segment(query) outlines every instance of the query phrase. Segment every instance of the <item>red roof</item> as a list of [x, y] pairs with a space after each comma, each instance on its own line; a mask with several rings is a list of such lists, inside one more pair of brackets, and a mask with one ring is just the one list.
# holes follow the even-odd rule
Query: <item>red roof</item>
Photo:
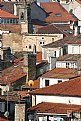
[[0, 10], [0, 18], [18, 18], [18, 16], [16, 16], [13, 14], [7, 12], [1, 9]]
[[40, 5], [47, 13], [48, 14], [46, 18], [46, 22], [67, 22], [71, 20], [74, 21], [76, 20], [62, 7], [58, 2], [57, 2], [41, 2]]
[[20, 24], [0, 24], [0, 30], [8, 31], [14, 33], [20, 33], [21, 32], [21, 28]]
[[[34, 80], [34, 85], [32, 85], [31, 88], [36, 89], [40, 87], [40, 78], [36, 79], [38, 80]], [[30, 85], [29, 87], [28, 83], [24, 85], [23, 84], [22, 88], [30, 88]]]
[[10, 121], [4, 118], [0, 117], [0, 121]]
[[81, 77], [77, 77], [79, 78], [75, 78], [68, 81], [63, 82], [49, 86], [39, 89], [37, 89], [35, 90], [30, 92], [30, 94], [39, 95], [53, 95], [68, 96], [79, 97], [80, 96], [81, 98]]
[[[23, 69], [22, 66], [23, 68], [23, 63], [21, 62], [19, 63], [14, 65], [8, 68], [3, 70], [2, 73], [2, 80], [4, 80], [0, 82], [3, 83], [7, 84], [12, 83], [25, 76], [27, 75], [23, 73]], [[0, 79], [1, 79], [1, 78], [0, 77]]]
[[78, 76], [78, 74], [76, 70], [75, 69], [63, 68], [56, 68], [52, 70], [50, 70], [41, 76], [44, 78], [59, 78], [66, 79], [64, 78], [68, 79], [73, 78], [77, 76]]
[[52, 113], [57, 114], [61, 114], [59, 115], [63, 114], [61, 115], [66, 114], [67, 116], [68, 111], [73, 111], [71, 112], [79, 110], [80, 112], [81, 106], [81, 105], [75, 105], [71, 104], [71, 105], [59, 103], [54, 103], [46, 102], [42, 102], [28, 109], [28, 111], [37, 111], [37, 113], [50, 113], [54, 114]]

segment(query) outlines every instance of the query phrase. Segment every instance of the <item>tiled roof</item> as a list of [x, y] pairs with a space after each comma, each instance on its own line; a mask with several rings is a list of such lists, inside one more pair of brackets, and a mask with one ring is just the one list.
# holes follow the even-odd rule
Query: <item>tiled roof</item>
[[23, 68], [23, 63], [21, 62], [19, 63], [14, 65], [2, 71], [2, 80], [0, 79], [1, 80], [0, 83], [7, 84], [12, 83], [25, 76], [24, 72], [23, 74], [23, 70], [22, 66]]
[[54, 24], [50, 24], [44, 27], [39, 28], [37, 32], [39, 34], [63, 34]]
[[71, 20], [74, 21], [76, 20], [62, 7], [58, 2], [41, 2], [40, 5], [47, 13], [48, 14], [46, 18], [46, 22], [57, 22], [55, 23], [62, 22], [67, 22]]
[[15, 16], [15, 15], [5, 11], [1, 9], [0, 10], [0, 18], [18, 18], [18, 16]]
[[40, 79], [39, 78], [35, 80], [34, 81], [34, 85], [31, 86], [31, 88], [28, 84], [28, 83], [22, 86], [22, 88], [27, 88], [38, 89], [40, 86]]
[[0, 30], [8, 31], [14, 33], [20, 33], [21, 31], [21, 26], [18, 24], [19, 25], [15, 24], [0, 24]]
[[59, 78], [66, 79], [64, 78], [68, 79], [73, 78], [77, 76], [78, 76], [78, 74], [76, 70], [75, 69], [61, 68], [56, 68], [52, 70], [50, 70], [41, 76], [44, 78]]
[[79, 60], [81, 58], [81, 54], [67, 54], [62, 56], [61, 56], [57, 58], [57, 61], [74, 61], [74, 62]]
[[[19, 101], [21, 99], [16, 95], [8, 95], [8, 101], [13, 101], [11, 102], [15, 101]], [[1, 95], [0, 97], [0, 101], [3, 100], [3, 101], [7, 101], [7, 95]]]
[[[16, 96], [20, 98], [21, 99], [25, 98], [23, 97], [28, 97], [29, 95], [27, 91], [12, 91], [7, 93], [9, 94], [7, 95], [14, 96], [15, 95]], [[19, 96], [20, 96], [21, 97], [19, 97]]]
[[70, 38], [63, 38], [65, 39], [61, 39], [57, 41], [53, 42], [43, 46], [43, 48], [52, 48], [63, 47], [66, 42], [69, 41]]
[[59, 115], [63, 114], [61, 115], [66, 114], [66, 116], [69, 111], [73, 112], [77, 110], [81, 111], [79, 110], [81, 110], [81, 105], [75, 105], [71, 104], [71, 105], [59, 103], [54, 103], [46, 102], [42, 102], [34, 106], [29, 108], [28, 111], [37, 111], [37, 113], [46, 113], [57, 114], [61, 114]]
[[63, 46], [71, 43], [72, 44], [80, 44], [81, 42], [81, 34], [80, 34], [76, 36], [73, 35], [65, 37], [64, 38], [54, 42], [50, 43], [46, 45], [41, 46], [44, 48], [52, 48], [63, 47]]
[[55, 24], [55, 25], [64, 35], [68, 37], [68, 36], [72, 36], [73, 35], [73, 31], [70, 27], [70, 25], [66, 24], [61, 25], [63, 24], [59, 25], [61, 24]]
[[65, 44], [76, 44], [74, 45], [79, 44], [77, 45], [81, 44], [81, 39], [78, 39], [74, 41], [69, 41]]
[[1, 9], [8, 12], [12, 14], [14, 13], [14, 3], [16, 2], [0, 2]]
[[10, 121], [4, 118], [0, 117], [0, 121]]
[[81, 97], [81, 77], [77, 77], [79, 78], [75, 78], [68, 81], [63, 82], [56, 84], [46, 87], [38, 89], [35, 90], [30, 92], [30, 94], [35, 95], [49, 95], [64, 96], [68, 96], [77, 97]]

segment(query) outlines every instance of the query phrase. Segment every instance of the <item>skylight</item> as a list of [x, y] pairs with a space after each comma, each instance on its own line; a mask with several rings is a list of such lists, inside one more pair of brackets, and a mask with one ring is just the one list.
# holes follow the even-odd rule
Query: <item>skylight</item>
[[57, 13], [55, 14], [57, 17], [61, 16], [61, 13]]

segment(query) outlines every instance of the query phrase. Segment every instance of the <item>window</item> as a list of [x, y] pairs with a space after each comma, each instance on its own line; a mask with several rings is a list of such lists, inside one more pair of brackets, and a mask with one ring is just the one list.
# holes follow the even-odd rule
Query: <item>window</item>
[[71, 68], [74, 68], [74, 63], [71, 63]]
[[26, 47], [27, 49], [27, 46]]
[[58, 80], [58, 83], [62, 82], [62, 80]]
[[69, 68], [69, 63], [66, 62], [66, 68]]
[[42, 42], [39, 43], [42, 44]]
[[52, 41], [54, 41], [54, 38], [52, 38]]
[[21, 12], [21, 20], [24, 20], [24, 14], [25, 13]]
[[49, 86], [49, 80], [45, 80], [45, 86]]
[[44, 37], [41, 38], [44, 39]]
[[44, 41], [40, 41], [40, 44], [41, 46], [44, 45]]
[[55, 15], [58, 17], [62, 16], [61, 15], [61, 13], [56, 13]]
[[8, 24], [10, 19], [7, 19], [7, 24]]
[[15, 23], [15, 19], [13, 19], [13, 23]]
[[56, 57], [56, 51], [54, 51], [54, 57]]
[[29, 49], [31, 49], [31, 45], [29, 45]]

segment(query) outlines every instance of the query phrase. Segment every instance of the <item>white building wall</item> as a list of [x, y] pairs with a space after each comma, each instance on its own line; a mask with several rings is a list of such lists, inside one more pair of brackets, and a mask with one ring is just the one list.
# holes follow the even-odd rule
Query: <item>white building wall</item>
[[73, 14], [80, 20], [81, 20], [81, 16], [80, 12], [81, 10], [81, 6], [76, 7], [73, 11]]
[[57, 84], [58, 82], [58, 80], [62, 80], [62, 82], [69, 80], [70, 79], [66, 79], [54, 78], [42, 78], [41, 76], [40, 81], [40, 88], [41, 88], [45, 87], [45, 80], [49, 80], [49, 85]]
[[56, 64], [56, 68], [66, 68], [66, 62], [61, 62], [57, 61]]
[[36, 104], [43, 102], [47, 102], [60, 103], [70, 104], [74, 104], [81, 105], [81, 97], [74, 97], [60, 96], [52, 96], [40, 95], [36, 95]]
[[2, 89], [2, 94], [3, 96], [5, 92], [9, 91], [9, 86], [8, 85], [4, 86], [1, 86], [0, 84], [0, 89]]
[[[66, 68], [66, 65], [67, 61], [65, 62], [61, 61], [57, 61], [56, 64], [56, 68]], [[69, 64], [69, 66], [67, 67], [72, 68], [77, 68], [77, 62], [76, 61], [74, 62], [70, 61], [72, 62], [68, 62]]]
[[81, 54], [81, 45], [68, 45], [68, 54]]

